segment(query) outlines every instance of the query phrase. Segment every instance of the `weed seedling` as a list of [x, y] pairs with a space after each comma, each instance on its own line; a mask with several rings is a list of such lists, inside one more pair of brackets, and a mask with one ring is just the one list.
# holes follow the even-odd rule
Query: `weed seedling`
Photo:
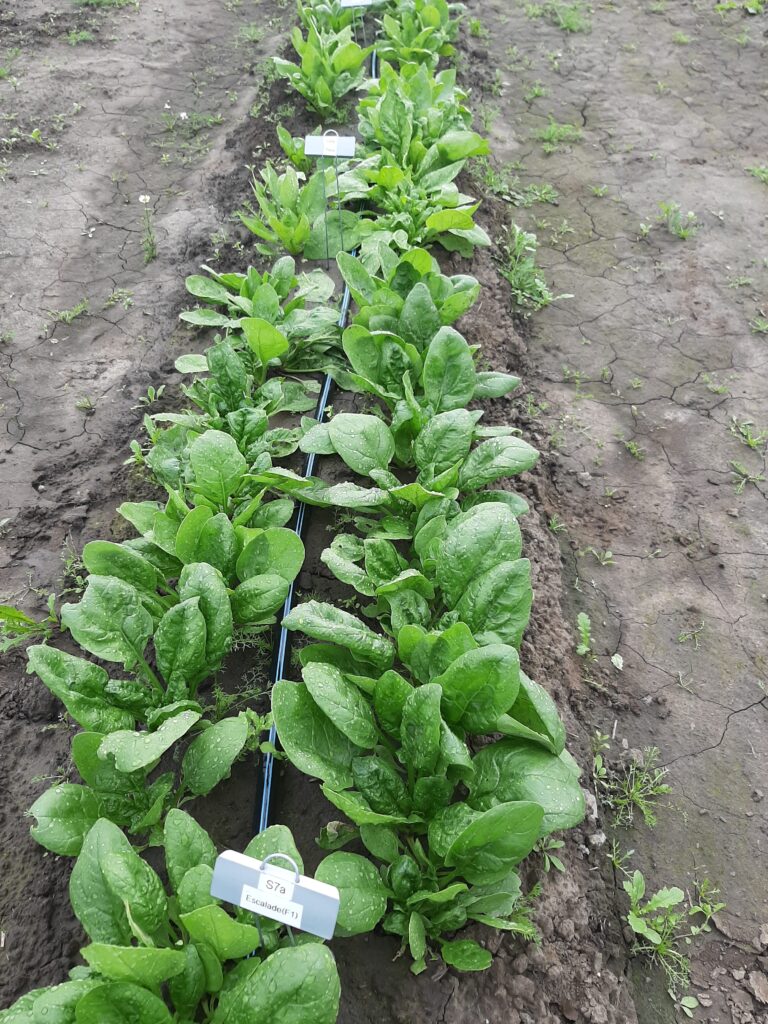
[[580, 657], [592, 656], [591, 620], [585, 612], [580, 612], [577, 616], [577, 626], [579, 637], [579, 642], [576, 648], [576, 652]]
[[549, 519], [547, 524], [550, 531], [556, 534], [563, 532], [567, 529], [566, 524], [559, 520], [556, 514], [553, 514]]
[[79, 30], [72, 29], [67, 35], [67, 42], [72, 46], [76, 46], [82, 43], [94, 41], [94, 36], [90, 31], [84, 30]]
[[618, 769], [613, 769], [601, 760], [600, 773], [596, 780], [599, 798], [612, 811], [616, 827], [628, 827], [633, 824], [635, 815], [639, 811], [648, 827], [654, 827], [656, 823], [655, 805], [660, 797], [671, 792], [671, 787], [664, 781], [669, 769], [657, 766], [659, 751], [654, 747], [646, 747], [641, 756]]
[[145, 265], [153, 261], [157, 256], [157, 246], [152, 217], [152, 212], [149, 207], [151, 198], [148, 194], [143, 194], [138, 197], [140, 203], [144, 205], [143, 218], [143, 232], [141, 242], [144, 255], [144, 261]]
[[740, 440], [743, 444], [751, 449], [756, 450], [765, 446], [768, 441], [768, 430], [756, 428], [754, 422], [749, 420], [740, 421], [735, 417], [731, 417], [730, 431], [732, 435]]
[[691, 41], [689, 36], [682, 32], [678, 30], [673, 36], [673, 43], [677, 45], [688, 45]]
[[643, 461], [646, 454], [645, 450], [638, 443], [633, 440], [628, 440], [621, 438], [620, 439], [626, 450], [632, 457], [638, 461]]
[[686, 240], [695, 234], [699, 226], [696, 215], [693, 211], [689, 211], [683, 216], [679, 202], [667, 201], [669, 202], [659, 202], [660, 215], [658, 219], [660, 223], [665, 224], [669, 232], [682, 240]]
[[560, 859], [553, 851], [562, 849], [565, 845], [564, 841], [547, 838], [538, 842], [534, 851], [542, 855], [543, 861], [543, 867], [546, 874], [553, 868], [561, 873], [565, 873], [565, 867], [563, 863]]
[[472, 18], [469, 22], [469, 33], [474, 38], [487, 38], [490, 36], [490, 32], [485, 28], [480, 18]]
[[70, 324], [78, 317], [88, 312], [89, 306], [88, 298], [84, 298], [74, 306], [67, 310], [49, 311], [49, 317], [55, 322], [59, 323]]
[[31, 640], [43, 642], [51, 638], [52, 634], [52, 628], [58, 624], [58, 620], [55, 610], [55, 593], [50, 593], [47, 599], [48, 614], [44, 619], [37, 621], [18, 609], [8, 605], [0, 605], [0, 653], [4, 653]]
[[[725, 908], [725, 903], [716, 901], [720, 891], [705, 880], [697, 886], [697, 901], [686, 904], [684, 891], [677, 887], [664, 887], [645, 900], [646, 884], [643, 874], [637, 870], [622, 884], [630, 900], [630, 908], [626, 920], [636, 938], [633, 948], [634, 953], [648, 956], [650, 960], [662, 967], [666, 975], [671, 997], [677, 1001], [679, 992], [688, 987], [690, 966], [688, 958], [681, 950], [682, 945], [689, 945], [696, 936], [711, 930], [710, 922], [713, 916]], [[687, 1008], [692, 1010], [697, 1003], [694, 999]]]
[[500, 274], [509, 282], [515, 303], [526, 309], [537, 310], [549, 305], [555, 299], [535, 262], [535, 257], [538, 245], [536, 235], [524, 231], [513, 224], [498, 241], [499, 254], [496, 258]]
[[574, 125], [567, 123], [557, 123], [551, 115], [547, 127], [541, 130], [536, 137], [542, 144], [542, 148], [546, 154], [551, 154], [557, 151], [564, 145], [577, 142], [581, 139], [581, 131]]
[[92, 415], [95, 411], [96, 407], [94, 401], [87, 395], [85, 395], [75, 401], [75, 407], [79, 410], [84, 412], [88, 415]]
[[760, 473], [752, 474], [749, 469], [739, 462], [735, 461], [731, 461], [732, 473], [734, 480], [734, 490], [737, 495], [742, 494], [749, 483], [756, 486], [766, 480], [765, 475]]
[[705, 627], [703, 620], [698, 626], [693, 628], [693, 629], [681, 631], [677, 638], [677, 642], [681, 645], [692, 641], [694, 650], [700, 650], [700, 641], [699, 639]]
[[529, 86], [528, 91], [524, 94], [523, 98], [525, 102], [530, 104], [536, 99], [547, 95], [547, 91], [541, 82], [537, 80]]
[[595, 185], [589, 187], [592, 195], [599, 198], [605, 197], [608, 191], [608, 186], [604, 184], [599, 186]]
[[134, 305], [133, 293], [126, 289], [115, 289], [107, 298], [104, 303], [103, 309], [110, 309], [117, 305], [121, 305], [127, 310]]
[[768, 318], [762, 314], [758, 314], [749, 322], [749, 326], [752, 332], [758, 334], [768, 334]]
[[146, 395], [139, 397], [137, 405], [132, 407], [134, 409], [139, 409], [149, 407], [161, 398], [164, 393], [166, 385], [162, 384], [156, 390], [154, 386], [148, 386]]
[[11, 74], [12, 66], [21, 54], [21, 48], [15, 47], [8, 50], [5, 56], [3, 64], [0, 64], [0, 81], [8, 81], [15, 90], [18, 84], [17, 79]]
[[752, 167], [747, 168], [748, 173], [755, 177], [764, 184], [768, 185], [768, 165], [757, 165]]

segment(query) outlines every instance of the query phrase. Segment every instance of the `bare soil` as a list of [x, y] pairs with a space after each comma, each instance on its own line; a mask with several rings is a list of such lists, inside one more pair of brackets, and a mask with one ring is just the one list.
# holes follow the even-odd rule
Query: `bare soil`
[[[555, 291], [574, 295], [522, 320], [490, 254], [453, 266], [482, 280], [482, 300], [461, 327], [493, 366], [525, 377], [520, 398], [494, 403], [486, 418], [516, 423], [543, 451], [540, 467], [520, 485], [534, 509], [524, 522], [525, 543], [536, 572], [534, 617], [522, 649], [524, 665], [558, 700], [580, 762], [589, 773], [595, 729], [611, 737], [610, 757], [654, 745], [674, 787], [653, 831], [639, 823], [616, 838], [654, 887], [677, 884], [688, 890], [705, 877], [720, 885], [727, 905], [714, 932], [690, 948], [697, 1020], [764, 1024], [768, 891], [765, 879], [766, 483], [757, 479], [736, 493], [731, 461], [765, 474], [765, 446], [749, 450], [730, 432], [731, 416], [768, 429], [767, 338], [748, 328], [768, 295], [768, 188], [744, 171], [768, 158], [765, 17], [721, 19], [707, 7], [676, 0], [658, 14], [641, 2], [595, 6], [589, 33], [567, 34], [508, 0], [468, 0], [490, 36], [463, 39], [462, 75], [473, 88], [472, 103], [490, 132], [496, 166], [521, 161], [520, 184], [551, 182], [558, 204], [517, 208], [487, 191], [480, 219], [495, 238], [511, 220], [539, 235], [539, 259]], [[3, 1], [0, 5], [3, 44], [23, 49], [13, 69], [19, 88], [0, 80], [0, 102], [26, 134], [8, 153], [0, 195], [5, 210], [2, 403], [8, 437], [0, 462], [5, 497], [0, 540], [5, 595], [39, 611], [42, 595], [61, 586], [62, 550], [110, 532], [116, 505], [139, 486], [121, 463], [140, 424], [139, 398], [150, 384], [176, 392], [173, 359], [194, 344], [177, 325], [185, 275], [203, 261], [238, 270], [254, 258], [229, 218], [245, 194], [248, 165], [272, 151], [277, 116], [298, 132], [311, 124], [279, 86], [268, 91], [254, 67], [281, 47], [295, 14], [268, 1], [215, 5], [196, 0], [99, 11]], [[344, 992], [342, 1023], [528, 1024], [665, 1022], [677, 1019], [660, 973], [631, 958], [621, 915], [627, 908], [601, 839], [612, 827], [601, 814], [567, 837], [564, 874], [546, 874], [537, 911], [540, 947], [482, 933], [495, 955], [492, 969], [480, 975], [410, 975], [389, 937], [335, 942]], [[65, 894], [70, 862], [44, 854], [29, 838], [24, 812], [53, 776], [67, 770], [69, 727], [42, 686], [24, 675], [23, 656], [6, 656], [0, 693], [0, 932], [0, 1006], [30, 987], [59, 980], [75, 960], [81, 937]], [[313, 784], [283, 766], [276, 772], [273, 818], [290, 824], [310, 867], [321, 856], [313, 840], [333, 812]], [[222, 844], [242, 849], [251, 833], [257, 767], [243, 763], [212, 800], [192, 809]], [[341, 594], [317, 558], [332, 522], [313, 513], [301, 588], [321, 594]], [[654, 224], [660, 199], [695, 210], [702, 226], [685, 242]], [[551, 115], [580, 128], [582, 140], [547, 156], [536, 139]], [[159, 257], [144, 264], [141, 193], [149, 195]], [[590, 614], [596, 659], [575, 656], [577, 612]], [[53, 322], [48, 310], [70, 310], [85, 297], [90, 311], [69, 323]], [[264, 35], [247, 43], [240, 30], [255, 22]], [[92, 32], [94, 41], [69, 45], [72, 30]], [[612, 552], [611, 565], [601, 565], [591, 550]], [[331, 459], [321, 461], [322, 476], [339, 472]], [[27, 139], [39, 126], [43, 143]]]

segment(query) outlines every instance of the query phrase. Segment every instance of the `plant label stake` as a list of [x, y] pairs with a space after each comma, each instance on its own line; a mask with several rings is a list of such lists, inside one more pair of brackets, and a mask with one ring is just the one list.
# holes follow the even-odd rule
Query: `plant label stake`
[[342, 9], [353, 9], [353, 23], [355, 34], [357, 37], [358, 21], [362, 30], [363, 45], [367, 48], [367, 40], [364, 13], [361, 9], [373, 6], [377, 0], [341, 0], [340, 5]]
[[[325, 939], [332, 939], [339, 908], [340, 896], [337, 888], [301, 874], [294, 859], [284, 853], [273, 853], [261, 860], [233, 851], [226, 851], [217, 857], [211, 884], [211, 895], [265, 917]], [[271, 863], [278, 858], [291, 865], [291, 870]]]
[[[320, 135], [306, 135], [304, 142], [305, 157], [333, 158], [337, 192], [337, 208], [341, 250], [344, 250], [342, 217], [338, 162], [339, 157], [346, 158], [354, 157], [356, 148], [356, 139], [351, 136], [340, 136], [333, 128]], [[328, 223], [328, 197], [326, 187], [325, 168], [321, 168], [324, 199], [324, 218], [326, 249], [326, 265], [330, 266], [330, 249]]]

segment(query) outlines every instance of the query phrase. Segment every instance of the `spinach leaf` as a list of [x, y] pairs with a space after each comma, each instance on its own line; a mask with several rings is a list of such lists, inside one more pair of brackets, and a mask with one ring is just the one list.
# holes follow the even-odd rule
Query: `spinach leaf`
[[453, 841], [446, 855], [446, 864], [457, 868], [470, 883], [485, 884], [500, 880], [532, 850], [539, 836], [544, 812], [538, 803], [527, 801], [499, 803], [475, 818]]
[[346, 680], [340, 671], [331, 665], [315, 663], [306, 665], [302, 671], [302, 676], [311, 697], [332, 723], [357, 747], [372, 749], [376, 744], [378, 737], [378, 731], [371, 708], [356, 686]]
[[331, 605], [311, 600], [295, 608], [283, 619], [283, 625], [290, 630], [300, 630], [314, 639], [338, 643], [345, 647], [357, 657], [372, 664], [381, 669], [386, 669], [392, 664], [394, 657], [392, 645], [384, 638], [375, 633], [356, 617]]
[[387, 890], [374, 866], [366, 858], [351, 853], [337, 852], [329, 855], [319, 865], [315, 875], [318, 880], [334, 886], [339, 890], [341, 900], [335, 933], [342, 936], [351, 936], [371, 931], [384, 915], [387, 904]]
[[469, 802], [475, 809], [484, 810], [496, 805], [516, 801], [533, 801], [543, 808], [541, 835], [578, 825], [583, 819], [585, 806], [583, 794], [571, 765], [537, 745], [514, 739], [504, 739], [484, 748], [472, 759], [475, 771], [471, 781]]
[[216, 1010], [211, 1019], [211, 1024], [322, 1024], [335, 1024], [338, 1013], [340, 994], [340, 984], [335, 963], [329, 950], [323, 945], [312, 943], [291, 948], [278, 949], [237, 984], [223, 992]]
[[278, 736], [285, 752], [295, 766], [306, 774], [321, 779], [336, 789], [346, 789], [352, 785], [351, 762], [356, 749], [353, 743], [328, 718], [311, 697], [306, 684], [278, 681], [272, 689], [272, 711]]

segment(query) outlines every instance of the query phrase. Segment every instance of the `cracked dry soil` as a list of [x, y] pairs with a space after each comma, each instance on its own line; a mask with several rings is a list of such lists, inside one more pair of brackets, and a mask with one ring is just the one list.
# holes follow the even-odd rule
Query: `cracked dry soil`
[[[490, 131], [495, 163], [522, 161], [521, 183], [550, 181], [560, 193], [557, 204], [518, 209], [488, 193], [480, 218], [495, 238], [511, 219], [540, 236], [539, 258], [556, 292], [574, 294], [525, 321], [513, 314], [508, 287], [488, 253], [453, 265], [484, 283], [481, 302], [461, 328], [495, 367], [523, 375], [522, 397], [493, 404], [486, 419], [517, 423], [544, 451], [540, 468], [520, 485], [533, 507], [523, 526], [535, 574], [534, 616], [521, 653], [528, 671], [552, 692], [566, 717], [573, 749], [588, 772], [594, 729], [612, 735], [612, 754], [655, 744], [674, 788], [653, 832], [639, 825], [618, 837], [654, 887], [711, 878], [728, 904], [714, 932], [691, 949], [695, 1019], [726, 1024], [766, 1024], [749, 979], [768, 967], [759, 936], [768, 914], [765, 874], [765, 740], [766, 484], [758, 480], [736, 495], [730, 462], [764, 473], [764, 449], [748, 450], [730, 432], [731, 416], [766, 427], [766, 340], [747, 326], [766, 298], [768, 189], [743, 171], [768, 155], [764, 18], [748, 20], [749, 42], [735, 41], [744, 26], [678, 0], [656, 15], [640, 2], [595, 6], [590, 33], [569, 36], [505, 0], [469, 0], [469, 10], [492, 32], [488, 39], [463, 38], [463, 73]], [[87, 26], [81, 9], [0, 3], [2, 32], [22, 48], [14, 93], [0, 82], [4, 107], [12, 96], [19, 123], [59, 142], [55, 151], [25, 142], [5, 157], [10, 170], [0, 196], [7, 206], [2, 331], [15, 335], [0, 347], [6, 442], [2, 456], [4, 590], [34, 608], [29, 581], [47, 593], [61, 576], [61, 549], [109, 532], [115, 507], [135, 486], [120, 466], [140, 421], [139, 395], [170, 380], [175, 356], [190, 344], [176, 328], [183, 276], [212, 255], [212, 238], [245, 192], [245, 166], [273, 137], [273, 125], [246, 117], [255, 89], [247, 76], [255, 60], [281, 48], [277, 25], [246, 52], [236, 41], [242, 25], [276, 15], [271, 0], [239, 6], [169, 0], [111, 13], [93, 25], [95, 43], [73, 49], [62, 36]], [[543, 943], [525, 947], [507, 935], [490, 937], [495, 963], [482, 975], [409, 975], [389, 937], [335, 943], [344, 992], [341, 1024], [523, 1024], [672, 1022], [676, 1015], [659, 974], [631, 960], [622, 930], [620, 885], [602, 849], [589, 844], [610, 822], [592, 817], [566, 841], [566, 874], [547, 874], [536, 914]], [[6, 656], [0, 700], [3, 800], [0, 809], [0, 1006], [31, 986], [59, 980], [74, 961], [81, 937], [65, 896], [70, 863], [43, 853], [28, 836], [23, 813], [53, 775], [67, 768], [68, 731], [47, 691], [24, 675], [22, 655]], [[311, 868], [318, 859], [313, 837], [333, 813], [314, 786], [288, 768], [278, 771], [274, 817], [291, 825]], [[241, 849], [249, 835], [254, 769], [243, 764], [200, 815], [221, 842]], [[639, 222], [652, 223], [661, 199], [696, 210], [702, 227], [685, 243], [656, 226], [641, 240]], [[313, 516], [302, 588], [340, 595], [318, 558], [330, 524]], [[201, 139], [163, 130], [164, 103], [172, 110], [224, 114]], [[547, 157], [535, 138], [550, 115], [581, 128], [581, 142]], [[151, 195], [160, 258], [143, 263], [139, 193]], [[586, 664], [574, 654], [576, 613], [590, 614], [596, 659]], [[91, 315], [53, 325], [45, 311], [70, 309], [87, 296]], [[229, 247], [221, 259], [238, 270], [250, 256]], [[132, 293], [133, 305], [103, 305], [118, 290]], [[287, 95], [273, 85], [266, 107], [275, 110]], [[601, 566], [590, 549], [613, 551], [613, 565]], [[622, 441], [635, 441], [645, 457], [634, 460]], [[556, 534], [546, 525], [553, 515], [568, 529]], [[525, 100], [538, 80], [547, 94]], [[326, 458], [323, 476], [339, 470]]]

